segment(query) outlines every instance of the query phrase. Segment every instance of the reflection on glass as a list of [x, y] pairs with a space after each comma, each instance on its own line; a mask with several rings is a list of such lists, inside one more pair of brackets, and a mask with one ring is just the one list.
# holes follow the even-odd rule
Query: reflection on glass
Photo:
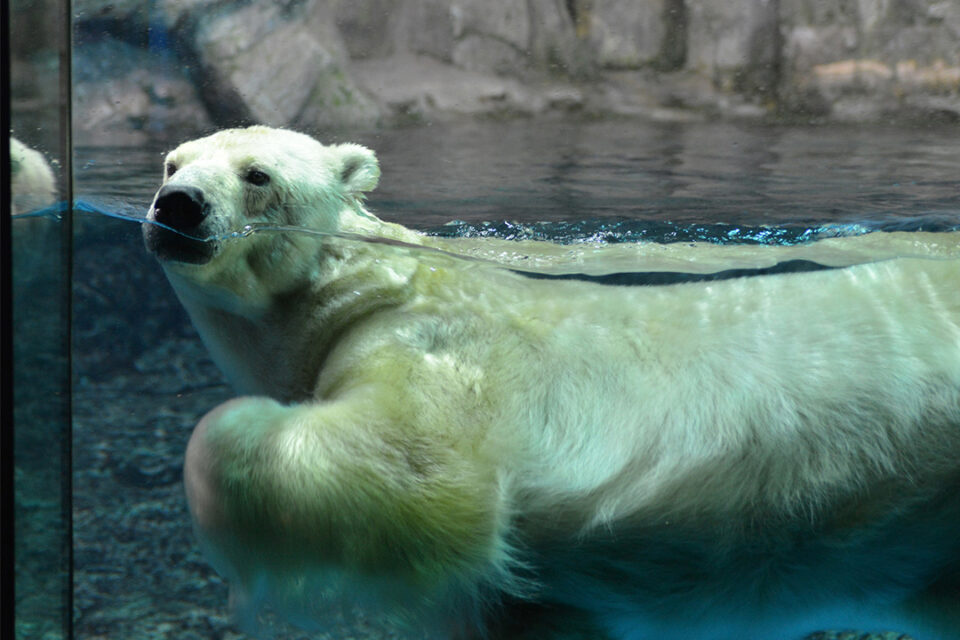
[[61, 2], [19, 0], [10, 3], [11, 30], [8, 36], [11, 50], [11, 116], [10, 151], [12, 204], [11, 237], [13, 298], [14, 443], [16, 638], [49, 640], [72, 637], [70, 406], [69, 328], [71, 224], [63, 203], [69, 202], [69, 94], [67, 53], [70, 45], [65, 6]]

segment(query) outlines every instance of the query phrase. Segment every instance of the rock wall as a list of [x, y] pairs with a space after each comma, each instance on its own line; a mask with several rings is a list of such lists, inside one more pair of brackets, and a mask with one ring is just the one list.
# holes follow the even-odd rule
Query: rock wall
[[383, 124], [459, 115], [536, 114], [566, 111], [672, 119], [706, 118], [716, 116], [858, 121], [960, 120], [960, 3], [955, 0], [269, 0], [226, 1], [156, 0], [152, 2], [75, 0], [77, 101], [75, 109], [79, 139], [96, 143], [104, 134], [132, 142], [173, 127], [181, 135], [218, 126], [257, 122], [316, 130], [339, 126]]
[[810, 113], [843, 120], [858, 120], [900, 116], [919, 120], [932, 118], [956, 121], [960, 112], [960, 2], [953, 0], [829, 0], [793, 3], [783, 0], [780, 13], [782, 66], [779, 97], [785, 109]]

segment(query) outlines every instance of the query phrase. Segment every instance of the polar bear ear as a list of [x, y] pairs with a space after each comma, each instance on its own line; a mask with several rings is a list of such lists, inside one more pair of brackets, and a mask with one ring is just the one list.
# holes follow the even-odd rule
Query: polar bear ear
[[378, 182], [380, 174], [379, 165], [375, 155], [371, 150], [356, 144], [342, 144], [337, 146], [341, 163], [339, 173], [339, 177], [347, 194], [354, 196], [359, 196], [364, 192], [374, 189]]

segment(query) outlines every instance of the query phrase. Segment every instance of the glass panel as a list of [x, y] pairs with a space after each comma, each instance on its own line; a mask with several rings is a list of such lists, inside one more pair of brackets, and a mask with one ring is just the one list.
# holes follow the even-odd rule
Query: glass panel
[[69, 108], [70, 103], [68, 14], [63, 2], [16, 0], [10, 3], [11, 95], [10, 143], [12, 208], [11, 230], [13, 323], [15, 547], [15, 625], [17, 638], [50, 640], [72, 637], [70, 371], [69, 342], [71, 239], [71, 221], [66, 204], [71, 201]]
[[[740, 415], [729, 419], [733, 443], [727, 452], [699, 408], [727, 406], [726, 388], [752, 399], [725, 345], [743, 344], [748, 354], [773, 349], [762, 339], [763, 309], [794, 307], [780, 334], [799, 362], [841, 323], [827, 323], [804, 300], [815, 300], [820, 286], [783, 290], [745, 288], [754, 293], [737, 298], [737, 286], [769, 275], [813, 271], [826, 278], [851, 265], [908, 257], [929, 258], [931, 265], [957, 258], [956, 241], [944, 242], [945, 234], [918, 234], [956, 230], [956, 148], [960, 137], [946, 106], [930, 128], [877, 127], [842, 122], [847, 117], [883, 113], [887, 102], [873, 106], [865, 85], [892, 77], [892, 67], [869, 60], [813, 66], [812, 85], [782, 95], [818, 107], [812, 113], [837, 120], [819, 128], [761, 121], [777, 106], [777, 88], [804, 75], [773, 49], [788, 47], [812, 57], [819, 31], [825, 37], [836, 29], [813, 29], [784, 8], [789, 3], [565, 0], [253, 0], [234, 2], [73, 2], [77, 216], [73, 288], [75, 635], [89, 639], [163, 637], [190, 639], [248, 637], [237, 629], [270, 626], [279, 640], [316, 637], [277, 620], [263, 602], [342, 637], [405, 637], [408, 632], [350, 610], [332, 614], [323, 609], [331, 590], [330, 573], [317, 569], [328, 558], [275, 533], [296, 517], [258, 517], [275, 505], [269, 500], [251, 500], [250, 532], [215, 558], [222, 574], [213, 569], [192, 527], [183, 487], [184, 450], [200, 417], [237, 394], [255, 391], [289, 400], [308, 383], [272, 366], [262, 380], [236, 370], [249, 352], [270, 362], [286, 345], [271, 345], [269, 350], [243, 334], [232, 360], [218, 353], [234, 388], [214, 362], [158, 263], [145, 249], [140, 225], [161, 182], [165, 152], [179, 143], [219, 129], [257, 122], [310, 132], [325, 143], [357, 142], [376, 150], [383, 173], [378, 189], [368, 199], [370, 212], [432, 236], [429, 239], [393, 229], [392, 236], [367, 215], [357, 215], [351, 232], [376, 230], [388, 238], [336, 237], [267, 225], [254, 230], [230, 225], [200, 236], [210, 244], [161, 235], [153, 245], [201, 264], [221, 243], [244, 257], [241, 269], [270, 263], [292, 246], [310, 256], [372, 256], [389, 284], [417, 271], [452, 276], [474, 273], [452, 304], [496, 299], [497, 310], [528, 303], [517, 291], [540, 294], [560, 316], [590, 306], [569, 323], [556, 318], [535, 324], [547, 345], [554, 331], [587, 325], [583, 333], [570, 332], [565, 354], [577, 371], [589, 372], [537, 384], [531, 397], [518, 399], [513, 410], [536, 421], [531, 430], [557, 428], [556, 438], [531, 436], [517, 448], [534, 453], [559, 441], [571, 457], [594, 448], [577, 440], [581, 430], [639, 421], [634, 408], [649, 400], [646, 383], [606, 386], [607, 372], [591, 361], [613, 318], [652, 290], [667, 299], [672, 291], [654, 286], [688, 283], [687, 290], [742, 302], [730, 306], [742, 330], [736, 340], [703, 340], [690, 318], [700, 318], [698, 299], [652, 324], [667, 334], [673, 325], [687, 326], [686, 340], [707, 355], [690, 354], [678, 346], [679, 359], [692, 362], [690, 379], [727, 380], [712, 398], [688, 388], [676, 401], [662, 400], [663, 413], [652, 424], [674, 424], [689, 428], [677, 440], [704, 458], [704, 468], [658, 474], [659, 483], [676, 475], [698, 482], [715, 458], [732, 474], [730, 483], [784, 476], [782, 498], [791, 495], [789, 454], [774, 470], [761, 467], [756, 474], [733, 471], [755, 451], [737, 444], [763, 440], [766, 424], [755, 425], [758, 439], [736, 430]], [[607, 506], [611, 512], [647, 494], [631, 476], [660, 461], [624, 460], [614, 473], [618, 453], [656, 449], [651, 443], [608, 446], [591, 464], [557, 453], [555, 469], [538, 459], [525, 460], [530, 492], [518, 491], [517, 502], [543, 500], [539, 514], [521, 519], [529, 535], [548, 537], [555, 518], [568, 541], [540, 557], [531, 549], [531, 568], [547, 578], [556, 567], [572, 567], [589, 558], [581, 578], [564, 592], [566, 577], [557, 578], [552, 597], [580, 606], [597, 579], [615, 610], [626, 593], [649, 593], [651, 602], [672, 592], [706, 596], [696, 606], [739, 588], [723, 579], [741, 570], [724, 571], [720, 556], [738, 558], [743, 565], [779, 568], [785, 578], [796, 573], [792, 555], [764, 544], [797, 540], [800, 566], [821, 556], [817, 544], [821, 517], [825, 527], [865, 525], [870, 512], [910, 483], [893, 472], [879, 483], [876, 504], [860, 515], [857, 494], [840, 498], [841, 513], [820, 515], [817, 504], [771, 510], [770, 524], [748, 507], [731, 527], [707, 508], [699, 515], [699, 485], [679, 494], [688, 496], [687, 528], [676, 543], [673, 531], [638, 507], [637, 531], [620, 539], [641, 541], [631, 546], [576, 525], [577, 504], [591, 511], [589, 521], [603, 524]], [[883, 385], [861, 389], [855, 381], [871, 377], [855, 365], [818, 365], [838, 383], [806, 405], [788, 405], [797, 396], [784, 389], [753, 415], [798, 417], [867, 413], [851, 431], [884, 423]], [[821, 588], [798, 578], [797, 590], [825, 607], [842, 609], [831, 598], [897, 588], [896, 566], [843, 571], [846, 562], [874, 563], [868, 544], [858, 555], [843, 554], [844, 532], [825, 573], [836, 567], [841, 577]], [[953, 68], [938, 59], [896, 70], [933, 88], [932, 99], [956, 84]], [[192, 301], [195, 318], [213, 298], [222, 324], [236, 322], [234, 310], [249, 311], [226, 286], [205, 288]], [[568, 394], [608, 394], [615, 420], [570, 418]], [[325, 297], [348, 306], [353, 299], [392, 305], [390, 287], [371, 291], [364, 282], [321, 288]], [[447, 325], [437, 303], [422, 331], [404, 328], [404, 337], [456, 341], [457, 317]], [[513, 608], [504, 634], [540, 617], [542, 627], [565, 627], [569, 621], [526, 605]], [[433, 459], [399, 447], [344, 448], [358, 457], [383, 450], [428, 476]], [[767, 593], [763, 571], [744, 598], [791, 607], [793, 584]], [[490, 345], [523, 328], [524, 321], [503, 325], [509, 309], [482, 336]], [[456, 354], [423, 353], [423, 362], [469, 372]], [[912, 525], [918, 539], [952, 546], [943, 555], [955, 558], [956, 542], [936, 537], [940, 530], [918, 532], [928, 520]], [[830, 449], [857, 452], [827, 437], [802, 444], [830, 460]], [[915, 332], [905, 321], [873, 342], [876, 349]], [[929, 13], [930, 23], [954, 25], [959, 17], [943, 3]], [[283, 310], [309, 286], [267, 292]], [[361, 540], [370, 518], [357, 525], [357, 511], [337, 510], [353, 527], [340, 527]], [[184, 190], [170, 200], [170, 208], [198, 208], [178, 219], [191, 218], [201, 206]], [[373, 558], [396, 552], [398, 536], [379, 535]], [[766, 533], [758, 538], [719, 543], [718, 531]], [[353, 175], [363, 163], [347, 162], [340, 172], [304, 170], [309, 175]], [[648, 580], [677, 557], [675, 581]], [[882, 313], [886, 289], [873, 289], [877, 306], [860, 307], [865, 314]], [[641, 353], [649, 335], [607, 353]], [[914, 10], [890, 9], [889, 34]], [[299, 217], [304, 208], [282, 211], [287, 224], [309, 224]], [[784, 20], [794, 20], [793, 41], [780, 42]], [[752, 625], [734, 618], [753, 613], [746, 607], [732, 613], [731, 629]], [[702, 543], [717, 552], [716, 567], [698, 554]], [[45, 271], [47, 264], [20, 268], [21, 280]], [[690, 587], [689, 576], [716, 578], [712, 586]], [[274, 202], [245, 186], [245, 202]], [[266, 167], [242, 175], [262, 187]], [[567, 367], [546, 363], [529, 380]], [[670, 495], [674, 485], [653, 484], [651, 494]], [[251, 243], [272, 247], [255, 255], [242, 253]], [[245, 157], [254, 158], [277, 150], [264, 144]], [[761, 387], [780, 370], [750, 377]], [[611, 295], [602, 285], [634, 285]], [[422, 561], [424, 544], [404, 557]], [[431, 247], [413, 250], [403, 243], [414, 239]], [[884, 465], [861, 464], [854, 456], [844, 469]], [[295, 459], [299, 449], [269, 450]], [[391, 556], [383, 562], [392, 569], [404, 563]], [[891, 584], [861, 584], [866, 575]], [[341, 540], [340, 548], [359, 547], [355, 539]], [[644, 556], [649, 541], [662, 555]], [[685, 624], [686, 602], [673, 624]], [[586, 467], [592, 481], [570, 470]], [[920, 541], [909, 552], [927, 555]], [[54, 318], [63, 310], [36, 309]], [[43, 389], [30, 389], [38, 398], [50, 398]], [[717, 123], [710, 114], [736, 116]], [[575, 495], [570, 505], [550, 501]], [[433, 375], [411, 366], [421, 380]], [[798, 529], [781, 531], [778, 524], [796, 524]], [[772, 639], [779, 621], [768, 621]], [[942, 567], [918, 567], [932, 575]]]

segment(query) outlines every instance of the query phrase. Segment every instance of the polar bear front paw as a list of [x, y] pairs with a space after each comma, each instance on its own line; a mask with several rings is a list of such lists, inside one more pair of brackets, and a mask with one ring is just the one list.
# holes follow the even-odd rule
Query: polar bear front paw
[[[191, 516], [201, 533], [211, 535], [226, 527], [224, 491], [220, 474], [225, 464], [230, 464], [224, 458], [228, 452], [220, 449], [224, 440], [231, 440], [242, 449], [257, 445], [250, 440], [259, 437], [268, 425], [279, 417], [284, 407], [269, 398], [255, 397], [241, 397], [225, 402], [206, 414], [194, 429], [186, 451], [184, 470], [184, 480]], [[236, 441], [247, 439], [247, 444]]]
[[[329, 619], [328, 608], [348, 609], [358, 606], [373, 613], [406, 612], [398, 615], [423, 622], [428, 610], [457, 611], [455, 618], [479, 620], [482, 603], [495, 591], [520, 590], [511, 574], [512, 552], [505, 540], [507, 520], [495, 474], [473, 450], [428, 442], [404, 421], [383, 414], [376, 397], [362, 391], [354, 397], [285, 406], [266, 397], [242, 397], [224, 403], [206, 415], [193, 431], [185, 459], [185, 485], [191, 512], [201, 543], [212, 564], [255, 609], [265, 602], [299, 621]], [[446, 622], [434, 619], [427, 624], [442, 625]]]

